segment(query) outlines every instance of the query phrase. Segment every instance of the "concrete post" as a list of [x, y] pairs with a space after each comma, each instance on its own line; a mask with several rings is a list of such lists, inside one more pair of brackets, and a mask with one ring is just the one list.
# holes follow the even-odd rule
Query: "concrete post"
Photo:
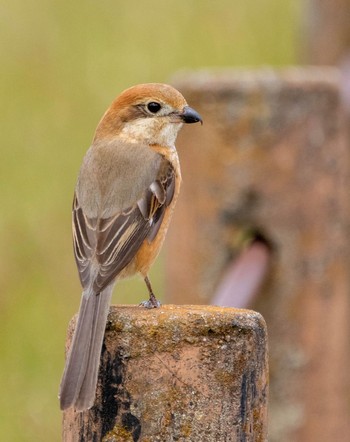
[[303, 56], [304, 62], [313, 64], [324, 65], [339, 65], [345, 58], [350, 56], [350, 0], [307, 0], [303, 5], [303, 39], [301, 43], [303, 46]]
[[[185, 306], [164, 306], [159, 309], [147, 310], [139, 307], [125, 306], [111, 307], [103, 348], [96, 402], [91, 410], [81, 413], [69, 409], [64, 414], [63, 442], [95, 441], [114, 442], [127, 441], [158, 442], [183, 441], [189, 442], [230, 441], [267, 442], [267, 404], [268, 382], [266, 325], [262, 317], [256, 312], [229, 308]], [[73, 320], [70, 327], [68, 343], [75, 325]]]

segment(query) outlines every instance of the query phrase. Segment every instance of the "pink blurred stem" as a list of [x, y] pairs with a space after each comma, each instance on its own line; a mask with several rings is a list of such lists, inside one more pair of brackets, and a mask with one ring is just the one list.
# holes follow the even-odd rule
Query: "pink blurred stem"
[[242, 308], [247, 308], [251, 306], [256, 298], [263, 282], [268, 271], [271, 255], [271, 251], [265, 243], [260, 241], [255, 241], [243, 251], [239, 257], [230, 263], [224, 274], [221, 282], [212, 300], [212, 304], [222, 306]]

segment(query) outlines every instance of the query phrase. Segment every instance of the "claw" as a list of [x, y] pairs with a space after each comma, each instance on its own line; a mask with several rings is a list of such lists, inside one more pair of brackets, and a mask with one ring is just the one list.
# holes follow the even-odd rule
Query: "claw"
[[150, 298], [149, 300], [141, 302], [139, 305], [141, 307], [148, 308], [146, 309], [158, 308], [162, 305], [161, 304], [155, 297], [154, 300]]

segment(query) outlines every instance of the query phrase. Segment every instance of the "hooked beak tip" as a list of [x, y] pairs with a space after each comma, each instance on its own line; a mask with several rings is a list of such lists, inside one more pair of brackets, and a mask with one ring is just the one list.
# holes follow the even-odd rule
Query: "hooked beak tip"
[[200, 122], [202, 126], [203, 124], [203, 122], [201, 117], [197, 111], [188, 106], [185, 106], [181, 115], [181, 117], [184, 123], [190, 124]]

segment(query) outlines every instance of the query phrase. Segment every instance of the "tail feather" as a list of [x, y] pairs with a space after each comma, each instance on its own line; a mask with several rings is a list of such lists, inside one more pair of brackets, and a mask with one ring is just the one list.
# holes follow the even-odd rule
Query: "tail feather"
[[102, 345], [112, 292], [112, 287], [110, 286], [97, 295], [89, 290], [83, 292], [76, 328], [73, 337], [66, 363], [60, 387], [60, 405], [62, 410], [66, 409], [72, 406], [81, 411], [90, 408], [94, 403]]

